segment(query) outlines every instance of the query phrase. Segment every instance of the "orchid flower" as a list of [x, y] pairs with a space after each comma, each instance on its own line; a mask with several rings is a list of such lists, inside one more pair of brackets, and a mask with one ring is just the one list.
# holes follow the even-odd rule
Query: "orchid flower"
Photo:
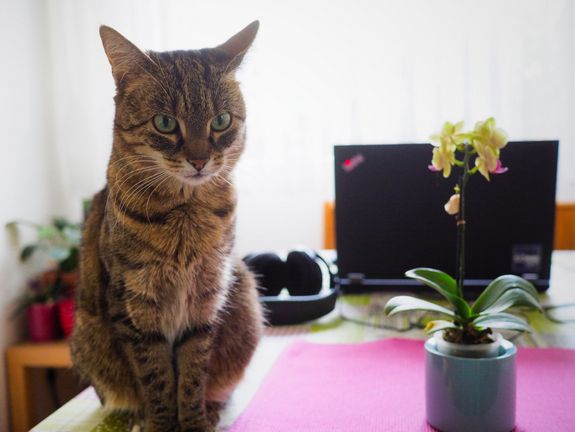
[[435, 171], [439, 171], [443, 170], [443, 177], [446, 178], [450, 176], [451, 172], [451, 168], [455, 162], [455, 152], [457, 145], [463, 143], [465, 137], [461, 132], [464, 122], [459, 122], [454, 125], [450, 122], [445, 122], [441, 132], [430, 136], [431, 141], [434, 146], [433, 153], [432, 162], [428, 169]]
[[443, 170], [443, 177], [446, 178], [450, 176], [452, 166], [455, 162], [455, 145], [452, 149], [442, 144], [440, 146], [433, 149], [433, 153], [432, 162], [429, 168], [433, 171], [439, 171]]
[[506, 146], [508, 141], [507, 134], [501, 129], [496, 127], [495, 119], [490, 118], [485, 121], [477, 123], [471, 137], [471, 144], [475, 149], [478, 155], [475, 161], [475, 164], [480, 173], [488, 180], [490, 172], [497, 174], [507, 171], [502, 166], [499, 160], [500, 150]]

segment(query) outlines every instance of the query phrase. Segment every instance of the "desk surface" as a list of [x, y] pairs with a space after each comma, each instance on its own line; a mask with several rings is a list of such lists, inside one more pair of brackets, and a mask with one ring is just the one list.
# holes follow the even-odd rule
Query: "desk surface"
[[[386, 301], [394, 294], [373, 294], [367, 295], [347, 296], [339, 300], [337, 310], [315, 322], [304, 325], [268, 328], [264, 337], [257, 349], [245, 377], [234, 393], [222, 417], [220, 430], [225, 431], [246, 407], [283, 349], [288, 345], [298, 339], [321, 343], [350, 343], [370, 341], [391, 337], [400, 337], [421, 339], [425, 338], [421, 330], [414, 328], [402, 331], [379, 328], [384, 325], [402, 329], [409, 327], [410, 319], [407, 315], [389, 318], [384, 317], [382, 311]], [[64, 431], [69, 432], [92, 431], [126, 431], [126, 420], [122, 416], [109, 413], [102, 409], [93, 390], [89, 388], [31, 430], [35, 432], [47, 432]], [[535, 329], [535, 333], [522, 335], [513, 340], [517, 345], [524, 346], [547, 347], [554, 346], [575, 349], [575, 321], [565, 324], [557, 325], [536, 313], [529, 313], [527, 317]], [[575, 302], [575, 252], [556, 252], [553, 257], [551, 287], [548, 292], [541, 297], [545, 305], [557, 305]], [[570, 319], [575, 320], [575, 306], [564, 308]], [[373, 326], [358, 324], [341, 317], [368, 322]]]

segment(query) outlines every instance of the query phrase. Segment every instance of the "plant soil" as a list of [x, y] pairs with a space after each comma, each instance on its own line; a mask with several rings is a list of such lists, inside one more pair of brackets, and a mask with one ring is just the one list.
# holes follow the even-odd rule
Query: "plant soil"
[[486, 344], [494, 342], [491, 329], [487, 328], [481, 331], [470, 326], [469, 327], [454, 329], [445, 329], [443, 338], [447, 341], [453, 343], [471, 345], [482, 344]]

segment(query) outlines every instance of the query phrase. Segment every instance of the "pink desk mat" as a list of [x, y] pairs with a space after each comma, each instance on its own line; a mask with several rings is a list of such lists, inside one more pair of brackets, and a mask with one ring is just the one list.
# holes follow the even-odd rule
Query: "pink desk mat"
[[[434, 430], [425, 422], [424, 389], [424, 350], [422, 340], [387, 339], [375, 342], [355, 344], [315, 344], [301, 341], [294, 343], [283, 352], [246, 410], [230, 428], [228, 432], [368, 432], [383, 431], [430, 432]], [[575, 350], [519, 348], [518, 357], [517, 414], [516, 432], [533, 431], [552, 432], [575, 431]]]

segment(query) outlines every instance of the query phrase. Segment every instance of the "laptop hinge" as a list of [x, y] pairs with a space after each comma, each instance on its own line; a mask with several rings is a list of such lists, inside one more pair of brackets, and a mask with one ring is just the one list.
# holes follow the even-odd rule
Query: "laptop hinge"
[[361, 273], [348, 273], [347, 278], [349, 282], [349, 284], [354, 285], [363, 285], [363, 281], [365, 280], [365, 274]]

